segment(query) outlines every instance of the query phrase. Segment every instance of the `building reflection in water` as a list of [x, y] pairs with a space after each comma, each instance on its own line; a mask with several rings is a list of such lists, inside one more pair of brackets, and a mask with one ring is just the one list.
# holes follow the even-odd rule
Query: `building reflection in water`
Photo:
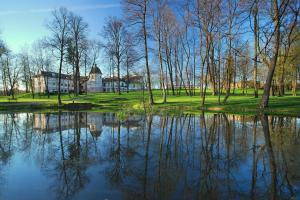
[[[103, 126], [117, 127], [119, 123], [118, 119], [115, 113], [87, 113], [73, 112], [75, 113], [67, 112], [63, 112], [59, 113], [37, 113], [33, 114], [34, 120], [33, 128], [42, 133], [51, 133], [59, 131], [59, 122], [61, 123], [60, 125], [61, 131], [70, 129], [74, 129], [76, 126], [80, 126], [82, 128], [88, 128], [91, 134], [92, 134], [96, 137], [100, 136], [103, 130]], [[124, 121], [121, 125], [125, 125], [133, 129], [143, 126], [141, 123], [144, 117], [133, 115], [128, 118], [128, 119]], [[60, 116], [60, 121], [59, 119]]]
[[[1, 114], [0, 152], [1, 166], [0, 179], [9, 183], [12, 178], [11, 173], [22, 174], [22, 169], [15, 167], [20, 160], [34, 161], [36, 170], [32, 170], [32, 176], [45, 177], [44, 184], [50, 199], [121, 199], [194, 199], [198, 198], [211, 199], [281, 199], [300, 198], [300, 161], [298, 157], [300, 153], [300, 118], [267, 116], [244, 116], [220, 114], [185, 115], [177, 116], [156, 116], [130, 115], [119, 118], [117, 114], [113, 113], [57, 112], [59, 113], [41, 113]], [[39, 197], [37, 192], [31, 190], [26, 197]], [[6, 197], [13, 197], [11, 193], [7, 193], [0, 186], [0, 192]], [[11, 191], [15, 186], [7, 184]], [[29, 180], [28, 185], [33, 182]]]

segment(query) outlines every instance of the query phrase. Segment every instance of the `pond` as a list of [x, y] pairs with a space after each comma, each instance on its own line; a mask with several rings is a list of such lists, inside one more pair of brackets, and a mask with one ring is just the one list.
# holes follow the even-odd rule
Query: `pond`
[[197, 115], [186, 114], [180, 116], [118, 115], [114, 113], [76, 112], [59, 112], [55, 113], [0, 113], [0, 199], [12, 200], [19, 199], [181, 199], [300, 199], [300, 118], [272, 116], [249, 116], [205, 113]]

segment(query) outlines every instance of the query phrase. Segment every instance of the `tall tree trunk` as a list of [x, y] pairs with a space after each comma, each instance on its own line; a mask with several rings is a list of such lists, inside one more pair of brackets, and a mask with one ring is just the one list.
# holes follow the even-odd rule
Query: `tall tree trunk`
[[121, 80], [120, 75], [120, 58], [118, 55], [117, 60], [117, 69], [118, 83], [118, 95], [121, 95], [121, 90], [120, 81], [121, 81], [120, 78]]
[[226, 94], [223, 101], [224, 105], [226, 103], [230, 95], [231, 88], [232, 72], [233, 71], [232, 68], [232, 56], [230, 52], [229, 54], [229, 58], [227, 59], [226, 72]]
[[272, 83], [273, 77], [275, 70], [277, 62], [279, 48], [280, 46], [280, 20], [278, 8], [278, 2], [275, 0], [272, 1], [273, 3], [274, 18], [273, 20], [275, 28], [274, 35], [274, 42], [275, 42], [272, 52], [273, 50], [273, 55], [269, 68], [265, 85], [264, 90], [264, 91], [260, 105], [260, 108], [264, 109], [264, 108], [268, 107], [270, 92], [271, 87]]
[[[84, 63], [85, 77], [87, 77], [87, 58], [85, 57], [87, 57], [85, 53], [84, 59]], [[85, 94], [87, 95], [88, 90], [87, 86], [87, 82], [85, 82]]]
[[221, 36], [219, 31], [219, 33], [218, 40], [219, 38], [218, 47], [218, 102], [219, 106], [221, 103], [221, 99], [220, 101], [221, 97]]
[[166, 43], [166, 56], [168, 69], [170, 80], [171, 88], [173, 97], [175, 94], [175, 92], [173, 78], [173, 73], [171, 61], [171, 54], [168, 46]]
[[202, 106], [206, 105], [205, 104], [206, 92], [208, 81], [207, 81], [210, 68], [209, 55], [211, 42], [210, 44], [210, 39], [211, 41], [210, 35], [209, 37], [207, 30], [206, 33], [206, 64], [207, 68], [206, 71], [204, 84], [205, 84], [203, 93], [202, 98]]
[[63, 47], [64, 49], [63, 45], [61, 45], [60, 60], [59, 68], [58, 87], [58, 105], [60, 106], [62, 104], [61, 97], [61, 74], [62, 70], [63, 58]]
[[46, 90], [48, 99], [50, 98], [49, 84], [47, 83], [49, 83], [48, 80], [48, 76], [46, 76], [45, 85]]
[[210, 76], [210, 80], [212, 87], [212, 94], [214, 97], [217, 93], [216, 88], [216, 66], [214, 60], [215, 55], [214, 57], [215, 50], [214, 45], [215, 44], [211, 44], [211, 54], [210, 58], [211, 62], [209, 72]]
[[255, 0], [255, 5], [253, 13], [254, 23], [254, 58], [253, 75], [253, 79], [254, 93], [254, 97], [257, 98], [258, 98], [258, 94], [257, 79], [257, 73], [258, 55], [258, 38], [259, 40], [258, 31], [258, 21], [257, 23], [258, 8], [257, 1], [259, 0]]
[[296, 96], [297, 94], [297, 68], [298, 67], [294, 66], [295, 70], [294, 68], [293, 72], [294, 70], [293, 75], [292, 88], [292, 92], [293, 96]]
[[161, 44], [160, 37], [160, 33], [157, 34], [159, 34], [158, 37], [158, 52], [160, 67], [160, 76], [161, 82], [163, 93], [163, 103], [166, 103], [167, 102], [166, 91], [164, 75], [163, 67], [163, 63], [161, 51]]
[[283, 90], [285, 90], [285, 86], [284, 82], [285, 78], [285, 66], [284, 61], [281, 66], [282, 67], [282, 71], [280, 77], [279, 83], [278, 94], [279, 97], [284, 96], [285, 91]]
[[130, 59], [126, 58], [126, 67], [127, 81], [126, 88], [128, 94], [129, 92], [129, 60]]
[[195, 39], [194, 37], [193, 44], [193, 96], [197, 95], [196, 94], [196, 44]]
[[75, 45], [76, 49], [76, 57], [75, 61], [76, 71], [76, 93], [75, 91], [76, 96], [78, 96], [80, 92], [80, 62], [78, 44], [78, 40], [77, 38], [75, 42], [76, 46]]
[[149, 66], [148, 59], [148, 48], [147, 37], [146, 20], [147, 7], [147, 3], [145, 0], [145, 4], [143, 14], [143, 28], [144, 44], [145, 56], [147, 79], [147, 83], [149, 95], [149, 105], [153, 105], [154, 103], [152, 90], [151, 83], [151, 78]]
[[237, 66], [236, 68], [237, 62], [237, 56], [235, 52], [234, 60], [234, 64], [233, 79], [233, 96], [235, 94], [236, 84], [236, 72]]

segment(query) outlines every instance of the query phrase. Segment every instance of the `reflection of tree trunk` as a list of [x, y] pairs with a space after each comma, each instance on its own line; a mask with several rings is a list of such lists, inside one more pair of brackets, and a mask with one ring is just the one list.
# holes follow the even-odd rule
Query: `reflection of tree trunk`
[[121, 129], [120, 131], [121, 127], [121, 124], [119, 120], [118, 121], [118, 146], [117, 151], [118, 153], [118, 157], [120, 157], [120, 152], [121, 146], [120, 139]]
[[149, 150], [150, 142], [150, 138], [152, 125], [152, 121], [153, 119], [151, 115], [148, 118], [147, 136], [147, 140], [145, 154], [145, 158], [144, 163], [145, 161], [144, 176], [144, 186], [143, 190], [144, 194], [144, 198], [146, 199], [147, 180], [148, 163]]
[[231, 140], [231, 130], [229, 121], [226, 114], [222, 113], [224, 114], [222, 114], [225, 121], [226, 127], [226, 144], [228, 152], [229, 153], [230, 146]]
[[167, 143], [167, 146], [168, 152], [172, 153], [171, 152], [171, 148], [172, 136], [173, 128], [174, 120], [174, 116], [173, 118], [172, 116], [171, 121], [169, 132]]
[[259, 118], [261, 118], [261, 121], [263, 129], [265, 139], [265, 143], [269, 159], [270, 170], [271, 174], [271, 198], [269, 199], [276, 199], [277, 194], [276, 196], [277, 191], [276, 187], [277, 183], [277, 177], [276, 164], [273, 150], [270, 135], [270, 133], [268, 121], [268, 117], [267, 115], [263, 115]]
[[126, 131], [127, 129], [127, 147], [129, 150], [130, 144], [129, 146], [130, 142], [130, 133], [129, 122], [127, 122]]
[[160, 127], [161, 127], [160, 136], [159, 154], [158, 165], [158, 181], [157, 190], [158, 194], [160, 194], [161, 180], [161, 169], [162, 157], [163, 147], [164, 139], [165, 125], [166, 125], [165, 121], [165, 117], [160, 118], [162, 119], [162, 123]]
[[229, 121], [226, 114], [223, 113], [223, 117], [225, 121], [226, 125], [226, 158], [227, 168], [226, 173], [227, 171], [226, 177], [228, 189], [229, 192], [230, 190], [230, 154], [231, 156], [230, 152], [231, 138], [231, 129]]
[[290, 171], [289, 170], [287, 160], [284, 152], [282, 148], [281, 147], [281, 152], [283, 164], [284, 171], [285, 173], [284, 177], [286, 181], [287, 185], [287, 189], [288, 188], [291, 195], [291, 196], [295, 196], [295, 194], [293, 190], [293, 186], [291, 184], [291, 180], [290, 182], [289, 177], [288, 175]]
[[253, 153], [252, 168], [252, 175], [251, 192], [251, 199], [255, 199], [255, 190], [257, 174], [257, 167], [256, 150], [256, 139], [257, 123], [257, 116], [254, 117], [253, 128], [253, 142], [252, 149]]
[[80, 160], [80, 133], [81, 135], [80, 130], [79, 123], [80, 125], [79, 117], [79, 113], [75, 113], [75, 123], [76, 139], [76, 159]]
[[62, 160], [65, 160], [64, 153], [63, 140], [62, 135], [61, 120], [61, 113], [62, 115], [61, 111], [59, 111], [58, 116], [58, 122], [59, 130], [60, 140], [61, 152], [62, 156]]
[[121, 170], [121, 143], [120, 139], [121, 129], [121, 123], [119, 119], [118, 121], [118, 140], [117, 155], [117, 167], [116, 165], [118, 172], [118, 174], [120, 178], [119, 179], [121, 182], [121, 172], [120, 174]]
[[65, 161], [64, 150], [63, 139], [62, 135], [61, 120], [61, 113], [62, 115], [61, 111], [59, 111], [58, 116], [58, 124], [59, 128], [58, 126], [59, 129], [60, 143], [62, 158], [62, 165], [63, 165], [62, 167], [64, 179], [66, 185], [68, 185], [68, 181], [66, 171]]
[[175, 144], [174, 151], [174, 156], [175, 160], [177, 160], [178, 154], [178, 122], [179, 124], [178, 120], [179, 122], [178, 118], [176, 118], [175, 123], [175, 139], [174, 144], [175, 142], [174, 146]]

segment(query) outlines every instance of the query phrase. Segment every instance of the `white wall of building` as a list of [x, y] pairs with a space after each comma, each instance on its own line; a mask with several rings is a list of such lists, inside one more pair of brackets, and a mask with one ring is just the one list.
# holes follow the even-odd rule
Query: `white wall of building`
[[87, 82], [87, 91], [90, 92], [101, 92], [103, 91], [102, 82], [102, 78], [101, 74], [90, 74], [89, 76], [89, 80]]

